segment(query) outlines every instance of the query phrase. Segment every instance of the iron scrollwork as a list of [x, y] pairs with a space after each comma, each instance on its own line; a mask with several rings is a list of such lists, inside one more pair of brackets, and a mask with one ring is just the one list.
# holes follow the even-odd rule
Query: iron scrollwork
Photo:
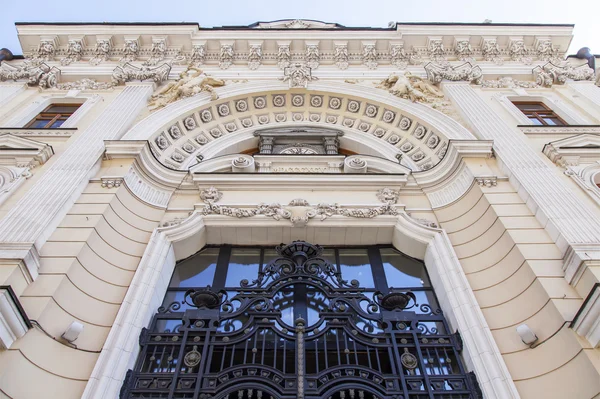
[[459, 338], [451, 333], [441, 311], [410, 289], [389, 289], [383, 292], [363, 287], [357, 279], [346, 279], [335, 261], [329, 260], [321, 246], [295, 240], [292, 244], [276, 246], [277, 257], [265, 263], [254, 278], [242, 280], [236, 289], [190, 288], [176, 301], [159, 309], [150, 327], [140, 337], [141, 353], [134, 369], [122, 392], [122, 398], [259, 399], [369, 399], [443, 396], [450, 399], [478, 399], [476, 384], [461, 364]]

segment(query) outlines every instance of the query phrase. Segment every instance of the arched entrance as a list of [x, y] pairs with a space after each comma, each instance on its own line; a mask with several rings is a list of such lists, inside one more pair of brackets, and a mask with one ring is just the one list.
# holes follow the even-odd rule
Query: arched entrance
[[318, 399], [432, 398], [436, 397], [474, 399], [479, 395], [473, 379], [465, 370], [460, 354], [462, 342], [451, 330], [440, 309], [423, 262], [407, 257], [390, 247], [324, 248], [301, 240], [274, 249], [224, 246], [206, 249], [176, 266], [165, 300], [154, 317], [149, 329], [143, 331], [140, 340], [142, 349], [133, 373], [126, 383], [124, 398], [152, 397], [157, 398]]

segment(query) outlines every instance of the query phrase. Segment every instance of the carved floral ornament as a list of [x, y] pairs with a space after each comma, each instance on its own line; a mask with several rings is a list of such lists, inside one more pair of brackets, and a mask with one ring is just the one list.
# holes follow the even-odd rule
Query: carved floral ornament
[[379, 206], [367, 208], [356, 208], [344, 207], [338, 204], [320, 203], [314, 206], [304, 199], [294, 199], [286, 205], [275, 203], [269, 204], [261, 203], [254, 207], [244, 208], [231, 207], [216, 204], [222, 197], [222, 193], [214, 187], [210, 187], [200, 192], [200, 197], [206, 205], [199, 212], [204, 215], [214, 214], [240, 218], [244, 218], [262, 215], [277, 220], [288, 219], [294, 227], [304, 227], [310, 219], [317, 218], [322, 221], [333, 216], [340, 216], [358, 218], [373, 218], [380, 215], [399, 215], [396, 206], [400, 191], [389, 188], [380, 189], [377, 193], [377, 197], [383, 204]]
[[[373, 102], [369, 102], [359, 97], [351, 97], [334, 93], [328, 94], [314, 92], [306, 93], [278, 91], [224, 99], [215, 103], [210, 103], [182, 116], [168, 125], [151, 140], [151, 145], [160, 162], [175, 169], [186, 169], [194, 162], [196, 155], [204, 153], [206, 145], [216, 140], [231, 140], [227, 135], [247, 127], [256, 127], [257, 131], [273, 126], [278, 132], [285, 128], [277, 125], [283, 122], [291, 122], [295, 124], [293, 135], [299, 135], [298, 129], [306, 130], [314, 120], [323, 124], [320, 130], [331, 128], [336, 130], [351, 129], [375, 139], [387, 145], [396, 147], [398, 153], [404, 154], [404, 164], [416, 170], [430, 169], [444, 156], [448, 142], [441, 133], [416, 122], [413, 117]], [[260, 152], [264, 154], [276, 152], [274, 146], [277, 140], [263, 138], [259, 143]], [[449, 113], [453, 110], [444, 108], [445, 99], [431, 96], [435, 101], [426, 104], [445, 113]], [[303, 138], [285, 144], [310, 143]], [[311, 144], [327, 145], [335, 143], [315, 142]], [[257, 110], [253, 115], [247, 115], [250, 109]], [[333, 153], [337, 153], [336, 149], [332, 146]]]

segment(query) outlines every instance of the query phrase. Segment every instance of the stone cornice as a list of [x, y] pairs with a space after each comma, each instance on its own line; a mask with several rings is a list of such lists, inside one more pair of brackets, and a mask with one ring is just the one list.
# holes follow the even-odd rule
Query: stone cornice
[[580, 134], [600, 134], [600, 125], [579, 125], [557, 126], [539, 126], [521, 125], [516, 126], [526, 135], [540, 134], [545, 135], [562, 135], [567, 134], [571, 135]]
[[543, 153], [553, 162], [561, 166], [573, 166], [582, 163], [592, 163], [600, 160], [600, 134], [591, 134], [583, 133], [546, 144], [543, 149]]
[[91, 24], [17, 24], [17, 30], [25, 54], [35, 54], [42, 38], [52, 37], [54, 49], [50, 55], [44, 54], [48, 61], [63, 59], [68, 52], [69, 41], [78, 38], [86, 41], [81, 60], [71, 64], [86, 63], [95, 55], [97, 40], [108, 40], [112, 43], [108, 58], [116, 61], [122, 56], [124, 39], [135, 37], [138, 42], [139, 50], [137, 58], [144, 61], [151, 57], [153, 38], [165, 37], [167, 45], [165, 53], [167, 59], [183, 55], [190, 59], [195, 44], [204, 43], [205, 55], [204, 62], [208, 65], [218, 64], [221, 42], [234, 43], [233, 65], [243, 65], [248, 70], [247, 58], [251, 47], [250, 42], [262, 42], [262, 66], [277, 65], [277, 41], [287, 40], [293, 42], [290, 51], [293, 58], [303, 58], [308, 42], [319, 42], [320, 65], [335, 65], [335, 48], [327, 44], [330, 40], [347, 41], [349, 49], [356, 49], [349, 52], [349, 63], [351, 68], [363, 67], [362, 41], [374, 42], [377, 49], [378, 63], [382, 67], [391, 64], [390, 42], [399, 43], [407, 52], [429, 60], [427, 49], [429, 37], [440, 37], [445, 47], [445, 56], [450, 62], [457, 59], [453, 43], [457, 35], [464, 41], [469, 41], [473, 47], [472, 56], [478, 62], [484, 59], [481, 48], [484, 38], [497, 38], [497, 44], [501, 50], [500, 57], [510, 62], [508, 49], [510, 45], [509, 37], [520, 37], [534, 60], [544, 56], [536, 53], [535, 45], [540, 37], [549, 41], [560, 57], [566, 52], [572, 36], [573, 27], [566, 25], [454, 24], [398, 24], [395, 29], [352, 28], [308, 29], [258, 29], [251, 27], [199, 28], [197, 24]]

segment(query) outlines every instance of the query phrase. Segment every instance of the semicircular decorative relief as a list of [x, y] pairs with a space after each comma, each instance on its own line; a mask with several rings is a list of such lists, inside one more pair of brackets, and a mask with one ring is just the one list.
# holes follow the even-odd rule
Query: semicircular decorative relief
[[203, 154], [204, 149], [212, 143], [230, 134], [243, 131], [253, 131], [279, 125], [301, 124], [305, 126], [328, 126], [346, 131], [350, 130], [379, 139], [388, 145], [396, 147], [403, 157], [408, 157], [419, 170], [427, 170], [439, 162], [445, 154], [448, 141], [441, 132], [435, 132], [415, 120], [414, 116], [404, 114], [399, 110], [389, 106], [360, 98], [327, 93], [269, 92], [222, 99], [211, 102], [193, 112], [179, 117], [163, 130], [154, 134], [150, 140], [152, 149], [160, 162], [171, 168], [182, 170], [202, 160], [208, 159]]

